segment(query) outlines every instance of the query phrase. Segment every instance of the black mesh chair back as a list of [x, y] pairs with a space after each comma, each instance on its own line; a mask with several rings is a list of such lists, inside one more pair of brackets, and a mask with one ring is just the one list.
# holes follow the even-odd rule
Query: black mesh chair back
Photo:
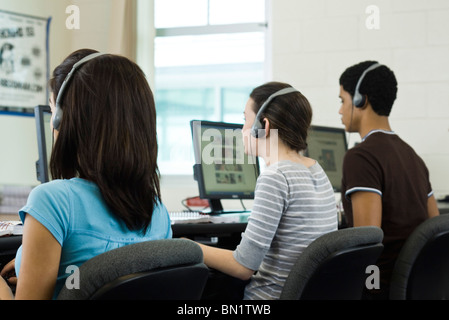
[[408, 237], [401, 250], [396, 261], [392, 276], [390, 288], [390, 299], [395, 300], [449, 300], [449, 214], [442, 215], [428, 219], [416, 228], [412, 234]]
[[361, 300], [366, 281], [371, 274], [367, 271], [367, 267], [375, 264], [383, 249], [382, 241], [384, 232], [379, 228], [371, 226], [367, 227], [347, 228], [328, 233], [318, 238], [305, 249], [296, 262], [286, 281], [280, 298], [291, 300]]
[[129, 245], [103, 253], [89, 260], [79, 268], [80, 284], [78, 289], [70, 289], [65, 286], [58, 295], [58, 300], [196, 300], [200, 299], [208, 277], [208, 268], [203, 262], [202, 250], [197, 244], [189, 240], [181, 239], [167, 239], [138, 243]]

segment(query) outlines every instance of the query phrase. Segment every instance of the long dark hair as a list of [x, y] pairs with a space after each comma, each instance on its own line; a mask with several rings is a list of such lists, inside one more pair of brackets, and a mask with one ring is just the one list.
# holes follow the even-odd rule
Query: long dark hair
[[[116, 216], [123, 220], [129, 229], [146, 231], [151, 222], [152, 213], [160, 198], [159, 173], [157, 163], [158, 149], [156, 131], [156, 112], [153, 94], [141, 69], [134, 63], [124, 57], [113, 55], [102, 55], [86, 63], [75, 72], [64, 93], [61, 106], [63, 113], [57, 140], [54, 145], [50, 162], [50, 168], [53, 179], [69, 179], [77, 177], [96, 183], [107, 205]], [[53, 77], [50, 81], [50, 88], [56, 98], [66, 76], [77, 61], [96, 51], [83, 48], [71, 54], [54, 70]]]
[[[261, 115], [261, 119], [268, 118], [272, 129], [277, 129], [279, 138], [288, 146], [293, 150], [298, 152], [306, 149], [308, 132], [312, 119], [312, 109], [310, 104], [306, 97], [299, 92], [295, 92], [276, 97], [268, 106], [264, 113]], [[254, 102], [254, 112], [257, 114], [263, 103], [267, 100], [269, 96], [278, 91], [285, 88], [292, 87], [288, 84], [280, 82], [268, 82], [254, 89], [250, 95]]]

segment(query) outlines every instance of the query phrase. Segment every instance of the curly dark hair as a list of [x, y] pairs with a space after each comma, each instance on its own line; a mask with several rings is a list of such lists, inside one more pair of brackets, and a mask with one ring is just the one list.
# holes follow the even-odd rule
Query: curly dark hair
[[[391, 112], [394, 102], [397, 96], [397, 81], [393, 71], [384, 65], [381, 66], [367, 73], [360, 86], [359, 90], [362, 95], [366, 95], [375, 113], [382, 116], [389, 116]], [[372, 65], [378, 62], [375, 61], [364, 61], [348, 68], [344, 71], [339, 80], [340, 85], [352, 96], [354, 96], [356, 86], [359, 79], [363, 72]]]

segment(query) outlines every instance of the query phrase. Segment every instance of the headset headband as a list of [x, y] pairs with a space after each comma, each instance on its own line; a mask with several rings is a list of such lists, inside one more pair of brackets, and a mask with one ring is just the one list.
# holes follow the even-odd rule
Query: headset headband
[[259, 129], [260, 131], [263, 127], [260, 119], [262, 114], [274, 98], [278, 96], [288, 94], [288, 93], [299, 92], [298, 90], [292, 87], [288, 87], [280, 90], [276, 92], [269, 96], [269, 98], [264, 102], [256, 115], [253, 126], [252, 125], [251, 131], [251, 135], [252, 135], [257, 138], [261, 138], [265, 136], [265, 133], [263, 133], [259, 134]]
[[62, 113], [61, 102], [64, 92], [66, 89], [66, 87], [71, 79], [76, 70], [80, 68], [82, 65], [91, 60], [99, 56], [104, 55], [104, 53], [100, 53], [98, 52], [86, 56], [73, 65], [73, 66], [71, 70], [66, 77], [62, 84], [55, 102], [56, 107], [55, 114], [53, 118], [53, 127], [55, 130], [59, 130], [59, 128], [62, 118]]
[[363, 72], [358, 81], [355, 90], [353, 100], [353, 105], [359, 108], [363, 107], [365, 104], [365, 98], [359, 91], [362, 82], [366, 74], [371, 71], [383, 65], [376, 63], [369, 67]]

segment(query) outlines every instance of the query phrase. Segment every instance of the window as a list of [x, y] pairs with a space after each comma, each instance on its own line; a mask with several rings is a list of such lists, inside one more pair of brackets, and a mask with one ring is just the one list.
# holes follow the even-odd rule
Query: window
[[265, 0], [154, 0], [156, 37], [154, 42], [155, 80], [155, 95], [158, 118], [159, 167], [162, 174], [191, 174], [194, 161], [190, 125], [190, 120], [207, 120], [243, 123], [243, 110], [251, 90], [264, 82], [265, 42]]

